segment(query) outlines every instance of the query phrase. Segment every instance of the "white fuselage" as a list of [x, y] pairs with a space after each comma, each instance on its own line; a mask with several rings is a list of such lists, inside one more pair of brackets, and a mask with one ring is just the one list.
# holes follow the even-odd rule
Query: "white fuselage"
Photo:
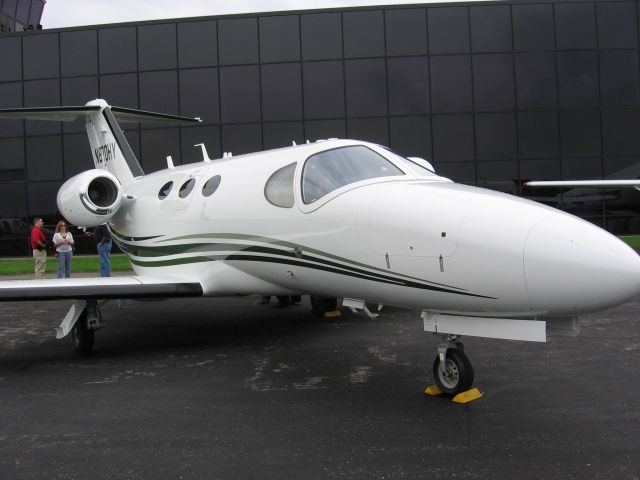
[[[470, 315], [537, 318], [569, 315], [602, 309], [623, 302], [640, 290], [640, 260], [635, 252], [612, 235], [580, 219], [541, 204], [483, 189], [457, 184], [436, 175], [426, 175], [413, 170], [381, 146], [347, 140], [334, 140], [183, 166], [140, 177], [124, 185], [122, 195], [136, 198], [123, 205], [113, 218], [115, 241], [130, 255], [136, 273], [159, 275], [181, 274], [203, 283], [205, 295], [312, 293], [316, 295], [351, 298], [414, 309]], [[301, 174], [305, 160], [316, 152], [347, 145], [366, 145], [402, 169], [406, 175], [366, 180], [344, 186], [307, 205], [301, 197]], [[290, 208], [277, 207], [265, 199], [265, 183], [275, 171], [297, 161], [294, 183], [295, 205]], [[215, 175], [222, 177], [218, 189], [206, 198], [201, 187]], [[191, 193], [180, 199], [179, 189], [191, 177], [196, 181]], [[172, 180], [173, 187], [165, 199], [158, 199], [160, 188]]]

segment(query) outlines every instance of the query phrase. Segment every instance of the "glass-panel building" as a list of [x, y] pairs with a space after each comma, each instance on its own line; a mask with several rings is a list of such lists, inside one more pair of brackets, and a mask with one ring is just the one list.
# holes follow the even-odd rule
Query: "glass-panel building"
[[[231, 151], [234, 155], [330, 137], [363, 139], [385, 145], [404, 155], [428, 158], [440, 174], [461, 182], [529, 197], [579, 215], [618, 234], [640, 232], [640, 191], [527, 189], [524, 180], [565, 179], [640, 178], [640, 75], [638, 1], [546, 1], [450, 3], [286, 12], [169, 20], [53, 30], [3, 33], [0, 37], [0, 108], [82, 104], [99, 96], [114, 105], [203, 118], [202, 126], [181, 128], [131, 127], [125, 132], [146, 173], [166, 167], [167, 154], [178, 164], [201, 161], [201, 152], [192, 146], [203, 141], [212, 158]], [[58, 124], [0, 120], [0, 223], [13, 224], [41, 214], [49, 225], [56, 221], [55, 195], [64, 180], [93, 165], [82, 123]], [[1, 230], [0, 255], [25, 255], [30, 251], [25, 238]], [[10, 9], [18, 21], [19, 0], [0, 0], [3, 12]]]

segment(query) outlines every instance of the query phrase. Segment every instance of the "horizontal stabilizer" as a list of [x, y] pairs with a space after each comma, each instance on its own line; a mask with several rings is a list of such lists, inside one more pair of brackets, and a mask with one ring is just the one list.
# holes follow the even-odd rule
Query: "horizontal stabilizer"
[[0, 281], [0, 301], [23, 301], [73, 299], [124, 299], [192, 297], [203, 296], [202, 284], [174, 277], [126, 276], [128, 277], [105, 277], [61, 279], [29, 280]]
[[[83, 106], [43, 107], [34, 107], [6, 109], [0, 109], [0, 119], [20, 119], [29, 120], [62, 121], [67, 122], [74, 121], [79, 117], [94, 112], [98, 112], [103, 108], [99, 105], [87, 105]], [[143, 122], [179, 125], [186, 125], [201, 122], [201, 118], [194, 118], [165, 114], [114, 106], [109, 107], [115, 118], [119, 121], [125, 123]]]
[[640, 179], [632, 179], [630, 180], [589, 180], [567, 181], [533, 181], [525, 182], [524, 186], [531, 187], [546, 187], [569, 188], [580, 188], [584, 187], [599, 188], [636, 188], [640, 187]]

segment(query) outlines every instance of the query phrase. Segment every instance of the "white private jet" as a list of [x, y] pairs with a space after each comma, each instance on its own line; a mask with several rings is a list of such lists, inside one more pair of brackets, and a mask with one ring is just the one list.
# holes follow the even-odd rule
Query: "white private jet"
[[111, 222], [114, 241], [128, 255], [136, 275], [128, 277], [0, 282], [0, 301], [67, 299], [75, 301], [58, 329], [58, 338], [71, 332], [77, 349], [85, 352], [93, 347], [94, 330], [100, 327], [98, 300], [155, 297], [311, 294], [314, 305], [331, 309], [336, 298], [343, 298], [343, 305], [372, 314], [366, 305], [391, 305], [421, 311], [425, 329], [442, 337], [432, 370], [439, 388], [450, 395], [471, 388], [474, 372], [459, 340], [462, 335], [534, 341], [546, 341], [546, 321], [605, 309], [624, 302], [640, 292], [640, 257], [622, 241], [585, 221], [549, 207], [517, 197], [455, 183], [434, 173], [428, 161], [403, 157], [382, 146], [360, 141], [334, 139], [262, 152], [210, 160], [203, 145], [203, 162], [175, 167], [145, 175], [118, 125], [118, 121], [146, 121], [188, 124], [198, 120], [114, 107], [99, 99], [77, 107], [11, 109], [0, 111], [0, 118], [69, 121], [84, 115], [95, 167], [71, 178], [60, 189], [56, 200], [62, 216], [76, 225], [88, 227]]

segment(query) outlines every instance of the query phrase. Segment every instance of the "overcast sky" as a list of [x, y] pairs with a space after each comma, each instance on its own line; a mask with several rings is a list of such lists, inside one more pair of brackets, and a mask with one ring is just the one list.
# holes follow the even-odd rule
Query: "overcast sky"
[[41, 23], [44, 28], [59, 28], [86, 25], [196, 16], [278, 11], [374, 5], [424, 3], [433, 3], [429, 0], [416, 1], [412, 0], [48, 0], [45, 6]]

